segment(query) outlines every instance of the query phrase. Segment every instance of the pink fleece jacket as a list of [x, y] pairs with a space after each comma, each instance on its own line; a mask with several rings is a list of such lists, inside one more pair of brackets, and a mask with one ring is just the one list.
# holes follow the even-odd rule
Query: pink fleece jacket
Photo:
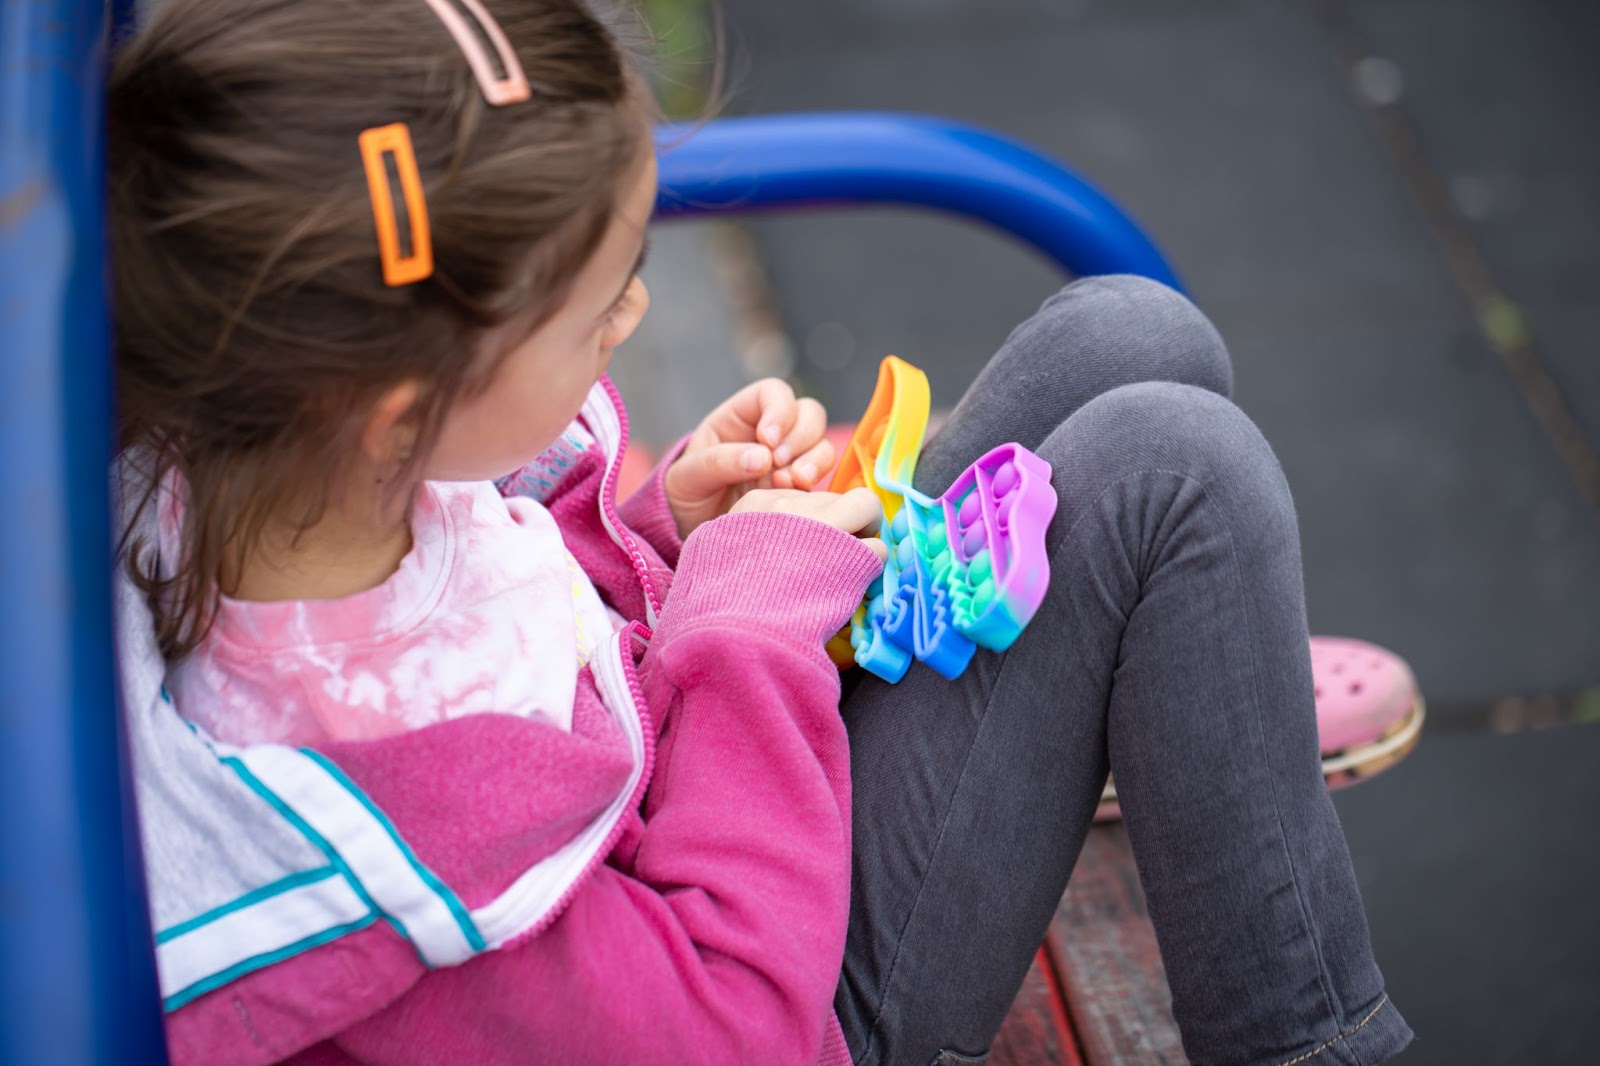
[[[603, 597], [635, 624], [634, 701], [645, 709], [645, 772], [608, 848], [542, 924], [460, 965], [430, 971], [389, 923], [379, 922], [204, 994], [167, 1016], [168, 1039], [174, 1062], [344, 1064], [683, 1063], [848, 1064], [849, 1056], [831, 1006], [841, 964], [849, 900], [850, 777], [837, 674], [822, 645], [848, 618], [880, 564], [857, 539], [806, 518], [742, 513], [713, 520], [680, 544], [662, 485], [667, 460], [620, 510], [596, 497], [613, 480], [598, 449], [579, 461], [547, 503], [565, 539]], [[380, 807], [421, 860], [472, 908], [494, 900], [528, 866], [559, 848], [624, 788], [633, 763], [587, 669], [580, 678], [570, 733], [510, 715], [476, 714], [378, 740], [327, 744], [320, 750]], [[622, 527], [621, 545], [605, 530], [604, 510]], [[653, 635], [641, 624], [649, 603], [659, 616]]]

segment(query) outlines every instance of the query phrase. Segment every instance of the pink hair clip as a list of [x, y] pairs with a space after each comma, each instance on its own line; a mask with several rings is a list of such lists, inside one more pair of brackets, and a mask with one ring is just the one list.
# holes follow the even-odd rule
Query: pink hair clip
[[[526, 100], [530, 95], [530, 89], [520, 62], [500, 26], [479, 0], [426, 0], [456, 41], [466, 58], [488, 102], [493, 106], [501, 106]], [[483, 36], [492, 43], [505, 75], [498, 75], [479, 35], [458, 9], [458, 5], [476, 19]]]

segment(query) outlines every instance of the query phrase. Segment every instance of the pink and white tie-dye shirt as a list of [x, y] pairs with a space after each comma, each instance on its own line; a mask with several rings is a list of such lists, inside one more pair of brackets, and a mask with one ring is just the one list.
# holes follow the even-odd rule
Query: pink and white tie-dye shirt
[[[419, 488], [412, 515], [413, 546], [392, 576], [376, 587], [338, 600], [247, 602], [224, 598], [208, 637], [189, 657], [168, 667], [167, 685], [181, 713], [220, 741], [239, 744], [269, 742], [303, 745], [329, 740], [375, 739], [466, 715], [494, 712], [537, 718], [570, 731], [577, 672], [614, 624], [593, 586], [570, 554], [552, 517], [535, 498], [504, 497], [489, 483], [425, 483]], [[163, 522], [163, 541], [176, 533], [176, 522]]]

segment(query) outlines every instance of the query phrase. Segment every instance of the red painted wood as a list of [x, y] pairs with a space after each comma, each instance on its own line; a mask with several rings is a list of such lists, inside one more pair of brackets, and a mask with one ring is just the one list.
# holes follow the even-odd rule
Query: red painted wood
[[1046, 939], [1046, 947], [1061, 977], [1068, 1014], [1088, 1065], [1135, 1063], [1153, 1066], [1187, 1066], [1171, 1007], [1170, 993], [1125, 830], [1120, 823], [1092, 828]]
[[1067, 1015], [1059, 981], [1045, 948], [1041, 946], [991, 1050], [989, 1066], [1085, 1066]]
[[1059, 1035], [1062, 1066], [1085, 1066], [1081, 1048], [1066, 1008], [1066, 1001], [1061, 980], [1056, 965], [1046, 945], [1042, 945], [1034, 960], [1049, 991], [1052, 1024]]
[[997, 1038], [991, 1058], [993, 1066], [1182, 1066], [1187, 1063], [1171, 1012], [1170, 995], [1124, 828], [1118, 823], [1092, 828], [1042, 947]]

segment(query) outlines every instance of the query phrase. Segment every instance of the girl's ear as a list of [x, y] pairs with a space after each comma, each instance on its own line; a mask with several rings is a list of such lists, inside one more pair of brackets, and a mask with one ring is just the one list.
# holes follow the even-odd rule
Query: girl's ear
[[416, 441], [417, 429], [414, 413], [421, 390], [416, 380], [406, 380], [395, 385], [381, 395], [370, 411], [360, 436], [362, 452], [375, 466], [387, 466], [404, 462], [409, 459]]

